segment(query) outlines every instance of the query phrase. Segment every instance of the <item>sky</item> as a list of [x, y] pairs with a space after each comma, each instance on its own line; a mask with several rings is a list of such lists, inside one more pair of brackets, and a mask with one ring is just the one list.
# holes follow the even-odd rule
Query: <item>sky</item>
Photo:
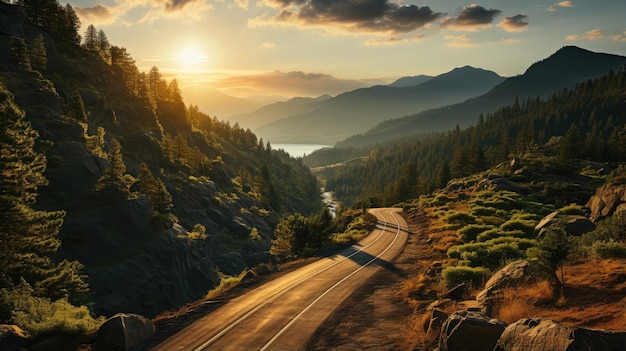
[[176, 77], [184, 95], [200, 96], [205, 89], [216, 89], [228, 95], [239, 97], [264, 96], [317, 96], [327, 93], [333, 95], [360, 87], [388, 83], [400, 77], [424, 74], [434, 76], [465, 65], [491, 70], [503, 76], [521, 75], [531, 64], [547, 57], [563, 46], [575, 45], [592, 51], [626, 55], [626, 0], [523, 1], [505, 0], [487, 0], [477, 3], [447, 0], [419, 0], [428, 2], [384, 0], [68, 0], [80, 17], [84, 30], [89, 23], [104, 31], [112, 45], [126, 48], [143, 72], [155, 65], [167, 80]]

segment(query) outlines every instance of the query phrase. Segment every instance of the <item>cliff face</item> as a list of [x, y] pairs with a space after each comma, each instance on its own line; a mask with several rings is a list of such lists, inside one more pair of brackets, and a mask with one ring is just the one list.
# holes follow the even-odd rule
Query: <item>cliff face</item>
[[[200, 297], [219, 283], [221, 273], [233, 275], [270, 259], [268, 252], [273, 230], [282, 212], [310, 213], [320, 207], [315, 178], [301, 164], [284, 153], [266, 149], [253, 134], [216, 120], [198, 111], [193, 112], [179, 99], [165, 99], [151, 102], [129, 89], [125, 77], [119, 69], [93, 52], [68, 42], [60, 41], [46, 29], [28, 24], [20, 7], [0, 2], [0, 80], [40, 135], [39, 146], [46, 154], [48, 162], [46, 175], [50, 185], [39, 189], [38, 208], [67, 211], [60, 237], [63, 243], [55, 259], [78, 260], [85, 265], [96, 313], [109, 316], [118, 312], [132, 312], [152, 316]], [[113, 138], [121, 143], [127, 190], [119, 194], [97, 190], [98, 181], [110, 164], [108, 160]], [[138, 181], [142, 162], [171, 195], [171, 206], [157, 211]], [[45, 67], [30, 67], [16, 51], [16, 39], [21, 40], [32, 53], [35, 36], [43, 35], [47, 61]], [[84, 118], [76, 115], [77, 95], [84, 106]], [[260, 237], [249, 235], [255, 227]]]

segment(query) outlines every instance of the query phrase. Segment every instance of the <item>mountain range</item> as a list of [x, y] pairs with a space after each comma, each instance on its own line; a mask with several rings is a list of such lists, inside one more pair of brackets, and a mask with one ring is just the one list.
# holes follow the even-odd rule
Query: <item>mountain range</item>
[[550, 94], [566, 87], [572, 87], [575, 83], [585, 81], [605, 74], [610, 70], [619, 71], [626, 63], [626, 57], [617, 55], [593, 52], [574, 46], [565, 46], [549, 57], [533, 64], [521, 75], [509, 78], [505, 80], [483, 95], [459, 103], [421, 112], [409, 116], [388, 120], [362, 134], [353, 136], [337, 144], [341, 146], [356, 146], [370, 144], [417, 134], [454, 129], [457, 124], [461, 127], [466, 127], [475, 123], [481, 113], [486, 114], [506, 105], [513, 104], [516, 99], [521, 100], [539, 97], [545, 98]]
[[273, 143], [307, 143], [332, 144], [357, 133], [363, 132], [385, 120], [461, 101], [485, 93], [505, 79], [491, 71], [465, 66], [429, 79], [427, 77], [413, 78], [416, 82], [423, 80], [421, 84], [406, 87], [406, 81], [398, 81], [391, 85], [380, 85], [347, 92], [325, 101], [316, 108], [308, 112], [271, 122], [256, 129], [256, 133]]

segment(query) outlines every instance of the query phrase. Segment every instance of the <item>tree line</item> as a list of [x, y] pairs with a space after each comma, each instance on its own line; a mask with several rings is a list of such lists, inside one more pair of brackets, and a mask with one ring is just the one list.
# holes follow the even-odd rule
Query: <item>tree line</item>
[[[580, 159], [617, 163], [626, 159], [626, 103], [622, 97], [626, 88], [626, 71], [622, 70], [616, 73], [612, 71], [600, 78], [579, 83], [573, 89], [563, 89], [552, 94], [547, 99], [533, 98], [515, 102], [492, 113], [477, 115], [477, 124], [463, 130], [459, 128], [434, 136], [417, 136], [370, 147], [345, 149], [339, 148], [325, 151], [322, 156], [332, 162], [341, 153], [354, 157], [367, 155], [367, 161], [344, 166], [324, 169], [321, 174], [328, 188], [335, 192], [336, 196], [349, 204], [355, 203], [380, 206], [393, 204], [425, 194], [445, 185], [452, 178], [470, 175], [517, 156], [535, 152], [558, 155], [559, 165], [565, 170], [574, 168]], [[304, 163], [324, 161], [314, 154], [304, 158]], [[557, 145], [553, 149], [544, 148], [551, 140]]]

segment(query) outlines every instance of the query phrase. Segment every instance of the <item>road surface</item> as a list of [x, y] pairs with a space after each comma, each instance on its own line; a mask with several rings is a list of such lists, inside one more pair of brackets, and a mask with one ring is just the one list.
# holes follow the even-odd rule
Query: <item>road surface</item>
[[401, 252], [407, 238], [407, 225], [396, 208], [370, 209], [378, 219], [378, 224], [369, 236], [358, 243], [331, 256], [322, 259], [284, 275], [230, 301], [151, 349], [155, 351], [246, 350], [298, 350], [305, 344], [319, 326], [345, 299], [378, 270], [389, 269], [390, 262]]

